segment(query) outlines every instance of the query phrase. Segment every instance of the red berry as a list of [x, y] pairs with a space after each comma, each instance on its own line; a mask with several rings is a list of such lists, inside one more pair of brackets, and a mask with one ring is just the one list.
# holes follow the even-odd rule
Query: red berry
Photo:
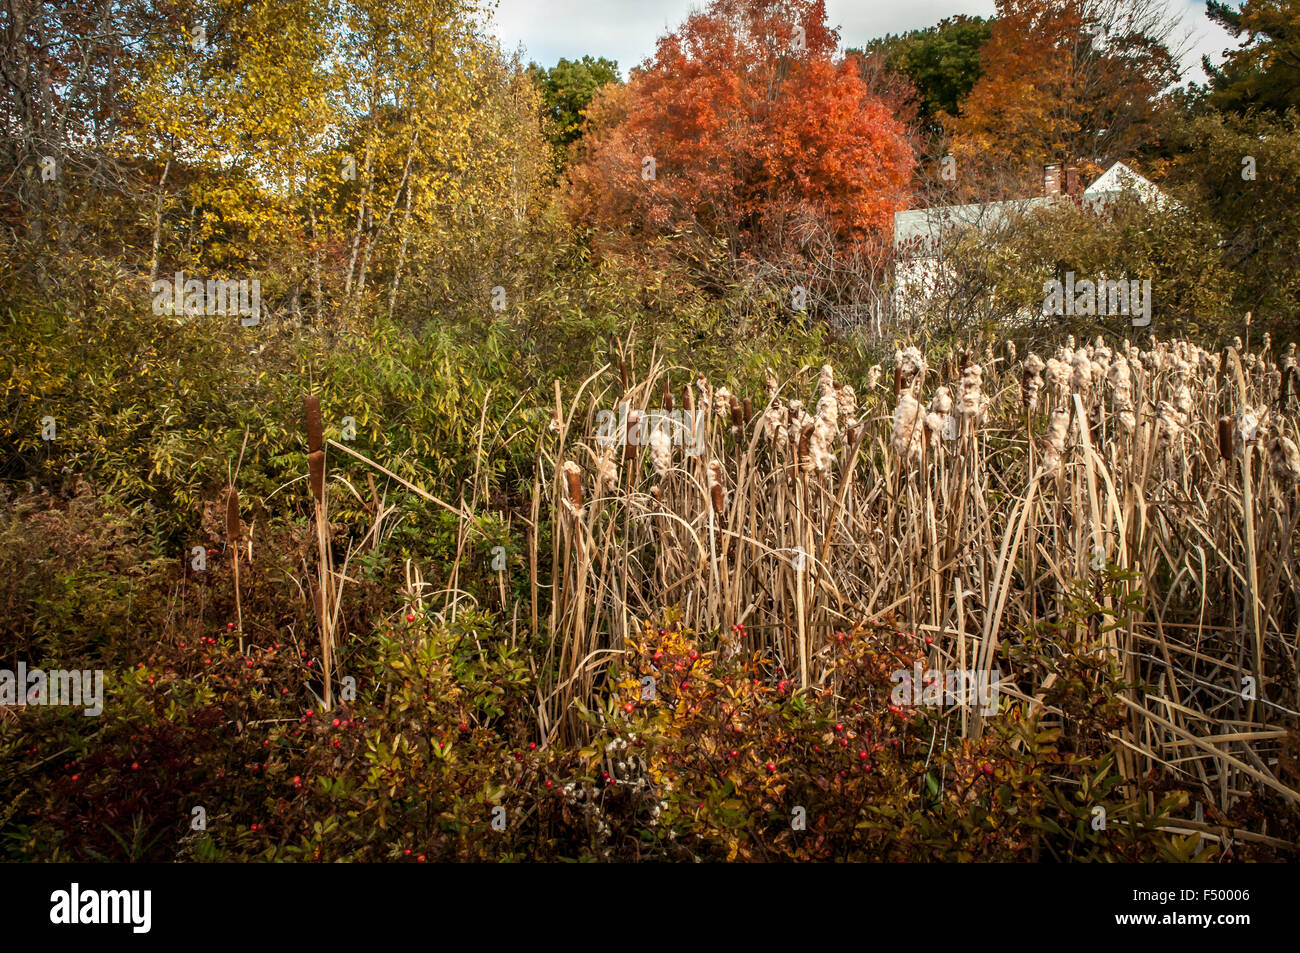
[[233, 630], [235, 627], [235, 623], [233, 622], [228, 622], [227, 627], [228, 631]]
[[766, 765], [767, 770], [770, 772], [774, 772], [776, 769], [775, 764], [769, 761]]
[[332, 722], [333, 727], [337, 728], [340, 727], [341, 723], [340, 719], [334, 718]]
[[733, 748], [729, 753], [730, 758], [735, 758], [738, 756], [738, 752]]
[[994, 768], [987, 762], [982, 765], [981, 771], [986, 775], [992, 775], [994, 772]]
[[837, 732], [841, 732], [844, 730], [842, 723], [836, 723], [833, 729]]
[[406, 618], [408, 622], [415, 622], [415, 615], [411, 613], [408, 613]]

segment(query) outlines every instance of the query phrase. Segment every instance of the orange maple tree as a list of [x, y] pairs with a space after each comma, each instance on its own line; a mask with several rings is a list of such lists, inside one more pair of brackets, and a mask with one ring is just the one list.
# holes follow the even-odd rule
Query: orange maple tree
[[575, 220], [636, 239], [685, 232], [725, 240], [730, 253], [777, 260], [796, 251], [815, 225], [841, 243], [878, 242], [906, 197], [913, 156], [906, 129], [865, 85], [853, 63], [836, 58], [838, 34], [826, 25], [823, 0], [717, 0], [658, 41], [656, 53], [625, 87], [607, 89], [589, 111], [589, 130], [570, 173], [569, 208]]
[[953, 140], [953, 152], [966, 171], [991, 184], [1022, 189], [1039, 183], [1044, 162], [1076, 161], [1098, 168], [1130, 155], [1157, 135], [1156, 118], [1162, 91], [1178, 78], [1178, 64], [1170, 48], [1174, 25], [1159, 0], [998, 0], [996, 20], [982, 54], [982, 76], [962, 105], [962, 115], [946, 123]]

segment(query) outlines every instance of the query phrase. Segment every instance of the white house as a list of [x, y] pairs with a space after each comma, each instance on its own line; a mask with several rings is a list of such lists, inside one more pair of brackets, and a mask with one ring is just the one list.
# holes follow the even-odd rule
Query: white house
[[895, 280], [894, 297], [896, 307], [933, 293], [943, 275], [944, 244], [966, 229], [993, 232], [1013, 214], [1077, 198], [1086, 207], [1100, 210], [1125, 192], [1134, 192], [1142, 199], [1163, 208], [1174, 201], [1148, 180], [1118, 161], [1088, 187], [1079, 192], [1077, 186], [1077, 172], [1071, 165], [1064, 168], [1065, 182], [1062, 188], [1062, 165], [1045, 166], [1043, 195], [1006, 201], [907, 210], [894, 213]]

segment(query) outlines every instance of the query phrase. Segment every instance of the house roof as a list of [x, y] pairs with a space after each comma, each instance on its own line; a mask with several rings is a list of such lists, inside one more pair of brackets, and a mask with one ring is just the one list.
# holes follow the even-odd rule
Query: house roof
[[1084, 191], [1084, 196], [1097, 196], [1118, 194], [1131, 189], [1145, 200], [1160, 200], [1164, 198], [1164, 193], [1150, 181], [1132, 170], [1121, 162], [1116, 162]]
[[[1006, 221], [1011, 214], [1021, 214], [1028, 210], [1067, 200], [1067, 196], [1059, 195], [964, 205], [913, 209], [896, 212], [894, 219], [894, 243], [896, 251], [908, 257], [920, 257], [937, 254], [943, 232], [956, 227], [972, 227], [982, 230], [994, 228]], [[1083, 203], [1096, 211], [1127, 191], [1134, 191], [1144, 201], [1154, 201], [1159, 209], [1173, 201], [1154, 184], [1122, 163], [1116, 162], [1080, 195]]]

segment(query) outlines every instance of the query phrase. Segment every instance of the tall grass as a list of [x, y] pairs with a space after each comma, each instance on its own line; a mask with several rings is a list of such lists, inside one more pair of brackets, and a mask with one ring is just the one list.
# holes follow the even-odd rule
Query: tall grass
[[[1085, 644], [1122, 667], [1130, 718], [1115, 743], [1124, 777], [1134, 781], [1158, 767], [1201, 789], [1206, 803], [1224, 808], [1246, 792], [1265, 789], [1289, 801], [1300, 798], [1300, 778], [1285, 771], [1287, 736], [1296, 728], [1300, 610], [1296, 531], [1300, 513], [1294, 346], [1282, 356], [1237, 345], [1213, 355], [1188, 342], [1153, 340], [1148, 347], [1062, 344], [1052, 356], [1016, 358], [1013, 346], [953, 357], [933, 369], [915, 347], [896, 353], [893, 374], [874, 368], [866, 381], [841, 381], [830, 366], [768, 383], [766, 395], [735, 395], [725, 386], [657, 362], [641, 373], [599, 371], [566, 400], [556, 385], [554, 420], [536, 480], [555, 520], [549, 650], [537, 715], [545, 739], [572, 744], [585, 735], [578, 712], [641, 621], [680, 606], [684, 626], [717, 634], [721, 650], [765, 654], [798, 690], [836, 690], [829, 649], [838, 633], [863, 620], [893, 617], [928, 641], [931, 667], [1002, 673], [1001, 691], [1047, 728], [1062, 721], [1062, 712], [1044, 701], [1054, 678], [1015, 664], [1010, 645], [1039, 634]], [[690, 449], [675, 444], [660, 411], [684, 408], [700, 414]], [[980, 736], [986, 718], [973, 703], [959, 710], [953, 737]], [[616, 434], [598, 425], [598, 410], [627, 410]], [[1080, 593], [1094, 600], [1084, 616], [1077, 609]]]

